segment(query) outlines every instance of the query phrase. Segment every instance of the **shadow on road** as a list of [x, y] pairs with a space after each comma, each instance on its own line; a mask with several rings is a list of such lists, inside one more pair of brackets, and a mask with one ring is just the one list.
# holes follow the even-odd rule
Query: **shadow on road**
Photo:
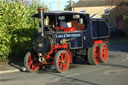
[[15, 67], [15, 68], [21, 70], [19, 71], [23, 71], [24, 66], [24, 62], [22, 61], [20, 62], [18, 62], [8, 63], [10, 66]]

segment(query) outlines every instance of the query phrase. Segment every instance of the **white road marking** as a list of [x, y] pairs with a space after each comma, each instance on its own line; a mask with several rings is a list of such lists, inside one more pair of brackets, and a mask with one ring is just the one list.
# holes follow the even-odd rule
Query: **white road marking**
[[[78, 73], [66, 76], [64, 77], [66, 78], [79, 75], [82, 74], [84, 74], [96, 71], [102, 70], [110, 67], [111, 66], [107, 66], [97, 69], [89, 71], [88, 71], [82, 73]], [[52, 81], [57, 81], [61, 79], [62, 78], [57, 78]]]
[[52, 81], [58, 81], [62, 78], [57, 78]]
[[0, 71], [0, 74], [10, 73], [15, 72], [19, 72], [19, 70], [17, 69], [13, 70], [9, 70], [5, 71]]
[[123, 63], [128, 60], [128, 53], [127, 56], [123, 61], [122, 59], [121, 63]]
[[66, 77], [70, 77], [80, 75], [82, 73], [77, 73], [75, 74], [66, 76]]

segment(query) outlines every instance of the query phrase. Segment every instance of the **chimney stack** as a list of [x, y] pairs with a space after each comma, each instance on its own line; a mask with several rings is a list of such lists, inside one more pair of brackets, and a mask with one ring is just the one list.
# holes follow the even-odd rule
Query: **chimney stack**
[[41, 29], [42, 33], [42, 36], [44, 36], [44, 10], [46, 9], [42, 8], [39, 7], [37, 10], [38, 10], [38, 15], [40, 19], [39, 18], [39, 22], [41, 26], [41, 27], [42, 31]]

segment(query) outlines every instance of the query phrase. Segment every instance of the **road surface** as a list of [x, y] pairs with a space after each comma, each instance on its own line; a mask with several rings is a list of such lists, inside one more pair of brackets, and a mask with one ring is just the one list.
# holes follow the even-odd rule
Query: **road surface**
[[[18, 72], [3, 74], [0, 75], [0, 85], [128, 85], [128, 53], [127, 49], [124, 49], [121, 45], [120, 49], [117, 46], [114, 47], [110, 46], [111, 47], [114, 49], [111, 49], [110, 48], [109, 55], [109, 59], [107, 63], [105, 64], [97, 65], [79, 64], [71, 64], [69, 69], [67, 72], [63, 73], [56, 73], [56, 71], [54, 70], [40, 71], [37, 73], [22, 72]], [[118, 48], [116, 51], [114, 48], [117, 48]]]

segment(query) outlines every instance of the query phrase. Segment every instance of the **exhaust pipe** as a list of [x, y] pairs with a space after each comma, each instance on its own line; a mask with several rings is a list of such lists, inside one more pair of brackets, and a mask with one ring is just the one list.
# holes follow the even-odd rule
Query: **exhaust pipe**
[[40, 19], [39, 20], [41, 27], [42, 36], [44, 36], [44, 10], [46, 9], [42, 8], [38, 8], [37, 11], [38, 9], [38, 16]]

